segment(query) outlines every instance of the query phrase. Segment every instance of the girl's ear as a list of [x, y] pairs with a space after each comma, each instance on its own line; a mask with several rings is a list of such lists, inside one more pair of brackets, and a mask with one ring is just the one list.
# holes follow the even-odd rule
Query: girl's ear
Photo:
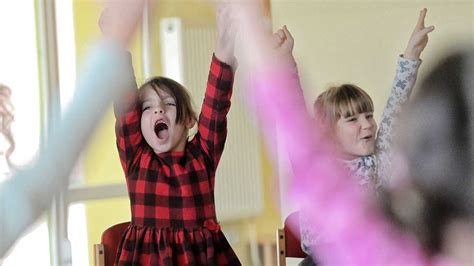
[[185, 122], [185, 126], [187, 129], [191, 129], [194, 125], [196, 123], [196, 119], [192, 117], [188, 117]]

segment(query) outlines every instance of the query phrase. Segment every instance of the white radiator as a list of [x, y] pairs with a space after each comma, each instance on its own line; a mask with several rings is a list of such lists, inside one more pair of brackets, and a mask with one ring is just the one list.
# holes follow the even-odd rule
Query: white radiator
[[[224, 152], [217, 171], [215, 193], [215, 197], [218, 219], [224, 221], [254, 217], [261, 213], [263, 208], [263, 191], [261, 165], [261, 155], [258, 131], [252, 126], [244, 105], [240, 103], [238, 81], [234, 86], [234, 93], [231, 110], [228, 119], [228, 135]], [[214, 49], [216, 33], [215, 27], [211, 25], [205, 26], [200, 23], [189, 23], [178, 18], [164, 18], [161, 22], [160, 28], [163, 75], [172, 78], [181, 83], [189, 90], [195, 104], [195, 110], [199, 112], [204, 95], [212, 53]]]

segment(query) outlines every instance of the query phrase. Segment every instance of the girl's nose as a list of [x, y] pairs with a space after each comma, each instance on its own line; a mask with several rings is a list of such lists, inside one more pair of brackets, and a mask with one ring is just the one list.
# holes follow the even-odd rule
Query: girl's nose
[[164, 114], [164, 109], [161, 105], [160, 107], [156, 108], [154, 112], [154, 114], [159, 114], [157, 113]]
[[371, 122], [366, 118], [365, 117], [361, 119], [362, 127], [364, 129], [371, 128], [373, 126]]

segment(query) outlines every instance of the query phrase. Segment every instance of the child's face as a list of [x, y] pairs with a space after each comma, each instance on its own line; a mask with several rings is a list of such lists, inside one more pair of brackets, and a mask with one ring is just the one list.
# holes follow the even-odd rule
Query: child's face
[[176, 124], [177, 107], [175, 99], [168, 93], [158, 88], [158, 94], [150, 85], [143, 93], [142, 102], [141, 131], [146, 141], [152, 148], [156, 154], [172, 151], [183, 151], [185, 147], [187, 139], [188, 129], [191, 128], [193, 123], [188, 122]]
[[339, 118], [336, 123], [334, 129], [334, 137], [338, 154], [344, 158], [349, 160], [364, 156], [370, 155], [374, 153], [376, 132], [377, 126], [375, 121], [371, 112], [353, 114], [352, 116]]

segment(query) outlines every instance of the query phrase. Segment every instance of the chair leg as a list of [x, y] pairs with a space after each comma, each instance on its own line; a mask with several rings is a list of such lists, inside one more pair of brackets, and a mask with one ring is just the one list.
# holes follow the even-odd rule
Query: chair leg
[[286, 249], [285, 238], [284, 229], [277, 229], [276, 234], [277, 239], [276, 243], [277, 253], [278, 258], [277, 259], [277, 265], [280, 266], [286, 266]]
[[95, 266], [105, 266], [105, 258], [104, 249], [104, 245], [100, 244], [94, 244], [94, 262]]

